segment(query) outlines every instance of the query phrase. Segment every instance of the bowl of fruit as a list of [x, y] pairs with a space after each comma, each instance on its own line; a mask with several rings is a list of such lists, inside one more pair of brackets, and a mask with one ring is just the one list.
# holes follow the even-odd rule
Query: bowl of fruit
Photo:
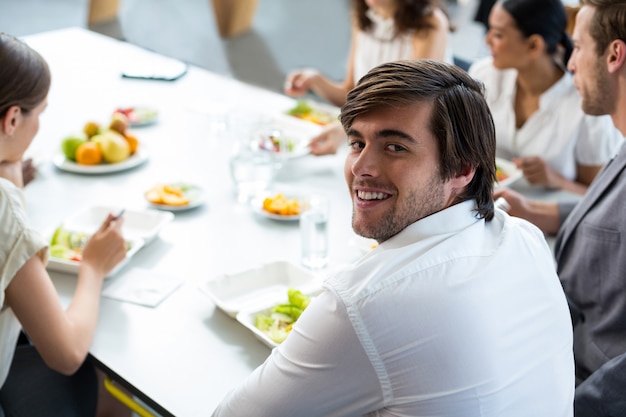
[[147, 161], [147, 156], [137, 137], [130, 131], [128, 118], [122, 113], [116, 112], [112, 116], [108, 124], [102, 124], [92, 121], [86, 122], [80, 132], [69, 135], [61, 141], [61, 153], [54, 159], [54, 163], [59, 169], [70, 172], [85, 174], [98, 174], [116, 172], [136, 167]]

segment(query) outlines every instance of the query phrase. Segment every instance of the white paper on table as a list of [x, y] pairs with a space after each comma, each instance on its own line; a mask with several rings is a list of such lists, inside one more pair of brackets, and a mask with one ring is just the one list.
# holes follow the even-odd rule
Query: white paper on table
[[155, 307], [179, 287], [183, 282], [179, 279], [174, 277], [153, 272], [146, 269], [138, 268], [132, 268], [127, 270], [116, 278], [105, 280], [102, 296], [109, 298], [141, 305], [149, 307]]

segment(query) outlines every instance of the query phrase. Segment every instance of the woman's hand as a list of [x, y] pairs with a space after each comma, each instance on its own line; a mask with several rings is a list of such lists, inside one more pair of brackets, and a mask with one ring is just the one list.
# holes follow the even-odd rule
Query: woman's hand
[[558, 189], [563, 188], [563, 183], [566, 179], [560, 174], [551, 168], [541, 157], [535, 156], [531, 157], [527, 157], [515, 158], [513, 161], [517, 167], [517, 168], [521, 170], [529, 183], [535, 185], [543, 185], [549, 188]]
[[556, 234], [560, 226], [559, 221], [559, 216], [558, 205], [554, 202], [547, 202], [531, 200], [523, 196], [519, 193], [508, 188], [497, 188], [493, 194], [494, 201], [501, 197], [508, 203], [507, 212], [512, 216], [522, 218], [527, 220], [539, 227], [544, 233], [552, 234]]
[[312, 138], [308, 145], [311, 150], [311, 154], [319, 156], [320, 155], [327, 155], [336, 153], [342, 141], [345, 141], [346, 136], [342, 126], [339, 122], [335, 122], [326, 126], [322, 132], [316, 136]]
[[91, 236], [84, 249], [81, 263], [91, 266], [96, 271], [103, 277], [107, 275], [115, 266], [125, 258], [126, 254], [126, 243], [121, 232], [121, 227], [124, 219], [120, 217], [116, 218], [110, 214], [98, 230]]
[[320, 75], [318, 71], [314, 69], [304, 69], [293, 72], [289, 74], [285, 82], [284, 89], [285, 94], [294, 97], [300, 97], [307, 93], [312, 87], [315, 80]]
[[37, 168], [33, 163], [32, 158], [29, 158], [22, 161], [22, 173], [23, 185], [24, 187], [30, 183], [35, 177], [37, 172]]
[[528, 199], [517, 192], [505, 187], [501, 188], [495, 188], [493, 195], [494, 201], [498, 199], [498, 198], [502, 198], [508, 203], [507, 212], [512, 216], [524, 218], [528, 218]]

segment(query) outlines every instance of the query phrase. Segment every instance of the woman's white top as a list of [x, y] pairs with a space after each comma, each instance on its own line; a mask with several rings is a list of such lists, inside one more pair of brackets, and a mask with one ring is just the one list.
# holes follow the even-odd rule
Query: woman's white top
[[[373, 24], [371, 28], [366, 32], [359, 30], [357, 34], [354, 57], [354, 79], [355, 83], [371, 69], [383, 63], [413, 58], [413, 41], [415, 30], [406, 31], [396, 35], [395, 23], [393, 18], [383, 18], [370, 9], [367, 12], [367, 16], [372, 20]], [[444, 62], [453, 63], [453, 56], [452, 51], [448, 43], [445, 53]]]
[[12, 310], [5, 305], [5, 291], [16, 274], [28, 260], [37, 254], [45, 264], [47, 257], [47, 242], [36, 232], [30, 228], [26, 218], [25, 205], [22, 190], [6, 179], [0, 178], [0, 236], [0, 303], [0, 387], [4, 384], [12, 361], [21, 326]]
[[573, 83], [573, 76], [567, 72], [540, 97], [539, 108], [524, 124], [521, 128], [517, 128], [514, 106], [516, 91], [517, 70], [513, 69], [499, 70], [493, 66], [491, 56], [473, 64], [469, 70], [470, 75], [485, 84], [487, 102], [492, 113], [496, 132], [497, 156], [509, 160], [517, 157], [532, 156], [540, 156], [552, 168], [570, 180], [575, 180], [577, 176], [576, 164], [591, 166], [603, 165], [614, 156], [624, 140], [622, 135], [615, 127], [610, 116], [591, 116], [584, 113], [581, 107], [581, 98]]

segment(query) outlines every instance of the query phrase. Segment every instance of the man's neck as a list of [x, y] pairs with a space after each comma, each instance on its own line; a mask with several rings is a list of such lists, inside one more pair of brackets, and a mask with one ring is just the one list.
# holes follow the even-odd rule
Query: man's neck
[[616, 128], [621, 132], [624, 137], [626, 137], [626, 91], [618, 93], [617, 105], [615, 107], [615, 112], [611, 113], [611, 117]]

